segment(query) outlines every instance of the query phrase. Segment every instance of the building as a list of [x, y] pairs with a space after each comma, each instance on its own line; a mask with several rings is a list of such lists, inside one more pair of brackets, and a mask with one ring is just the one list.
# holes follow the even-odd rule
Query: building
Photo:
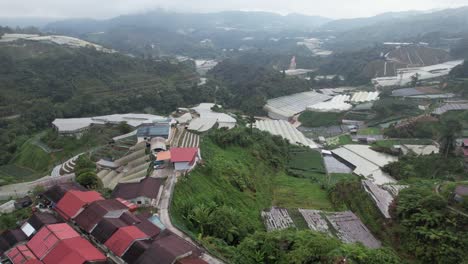
[[18, 246], [6, 253], [7, 256], [13, 264], [33, 263], [56, 264], [64, 263], [71, 264], [98, 263], [105, 263], [107, 258], [87, 240], [83, 238], [72, 228], [67, 224], [61, 223], [57, 224], [47, 225], [41, 228], [38, 233], [31, 238], [25, 245]]
[[158, 178], [147, 177], [135, 183], [119, 183], [113, 191], [111, 195], [112, 198], [121, 198], [130, 201], [135, 204], [139, 206], [146, 206], [155, 205], [159, 196], [165, 180]]
[[98, 200], [92, 203], [83, 210], [74, 220], [77, 225], [82, 229], [88, 233], [91, 233], [97, 225], [100, 220], [104, 218], [114, 218], [118, 217], [129, 209], [126, 205], [115, 199], [109, 199], [107, 200]]
[[116, 255], [119, 257], [122, 257], [132, 245], [135, 241], [148, 240], [151, 238], [136, 226], [125, 226], [120, 228], [103, 244]]
[[79, 118], [55, 119], [52, 123], [55, 129], [62, 135], [72, 136], [79, 137], [91, 127], [96, 125], [115, 124], [115, 125], [124, 122], [133, 127], [138, 127], [144, 124], [151, 124], [165, 119], [164, 117], [160, 116], [145, 114], [116, 114], [112, 115], [102, 116]]
[[462, 202], [466, 200], [468, 196], [468, 185], [460, 185], [456, 187], [454, 193], [454, 200], [458, 202]]
[[468, 165], [468, 139], [464, 139], [462, 140], [462, 144], [461, 148], [462, 154], [464, 158], [465, 164]]
[[195, 118], [189, 123], [188, 130], [200, 132], [205, 132], [211, 129], [217, 124], [219, 128], [225, 128], [230, 129], [234, 128], [237, 122], [235, 118], [225, 113], [216, 112], [211, 109], [216, 105], [212, 103], [202, 103], [195, 107], [190, 109], [194, 111], [199, 115], [199, 118]]
[[66, 193], [70, 190], [86, 191], [87, 189], [75, 182], [68, 182], [66, 183], [56, 184], [43, 193], [43, 196], [48, 199], [51, 203], [56, 204], [61, 200]]
[[268, 116], [273, 119], [285, 120], [289, 120], [294, 116], [304, 112], [308, 106], [316, 105], [315, 104], [326, 101], [332, 98], [332, 96], [317, 92], [313, 91], [309, 91], [276, 98], [268, 100], [266, 105], [264, 106], [264, 110], [268, 112]]
[[83, 211], [84, 207], [96, 201], [105, 199], [97, 192], [93, 191], [85, 191], [71, 190], [66, 192], [62, 199], [57, 203], [56, 210], [63, 219], [68, 220], [73, 219], [77, 216]]
[[170, 138], [171, 134], [171, 124], [172, 120], [170, 119], [164, 119], [166, 120], [161, 120], [151, 124], [145, 124], [138, 128], [137, 133], [138, 142], [140, 142], [144, 140], [149, 140], [153, 138], [162, 138], [166, 140]]
[[171, 157], [171, 161], [174, 165], [176, 171], [189, 171], [194, 168], [196, 164], [201, 158], [200, 153], [198, 148], [172, 148], [170, 149]]
[[0, 255], [3, 255], [5, 252], [19, 244], [22, 243], [26, 242], [28, 240], [28, 236], [20, 229], [15, 229], [13, 230], [7, 230], [3, 232], [0, 236]]
[[45, 212], [36, 212], [21, 226], [21, 230], [29, 237], [38, 232], [43, 226], [53, 224], [61, 223], [62, 222], [53, 215], [53, 214]]

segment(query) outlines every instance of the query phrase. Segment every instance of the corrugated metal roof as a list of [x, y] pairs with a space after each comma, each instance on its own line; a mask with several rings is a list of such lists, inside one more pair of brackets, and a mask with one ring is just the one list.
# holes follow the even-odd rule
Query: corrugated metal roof
[[120, 202], [114, 199], [110, 199], [106, 200], [99, 200], [92, 203], [87, 207], [75, 218], [75, 222], [84, 230], [89, 233], [94, 229], [97, 224], [102, 218], [108, 214], [113, 213], [117, 213], [119, 217], [122, 212], [129, 210], [126, 206]]
[[112, 198], [121, 198], [129, 200], [134, 199], [140, 197], [146, 197], [152, 199], [156, 199], [160, 190], [160, 186], [163, 184], [164, 180], [159, 178], [146, 177], [139, 182], [135, 183], [119, 183], [114, 190], [111, 195]]
[[109, 248], [112, 252], [118, 256], [121, 256], [127, 251], [134, 241], [139, 240], [149, 239], [150, 237], [138, 228], [135, 226], [128, 226], [119, 228], [105, 243], [105, 246]]
[[331, 96], [320, 93], [313, 91], [309, 91], [276, 98], [268, 100], [266, 105], [264, 107], [265, 110], [277, 114], [281, 115], [287, 118], [293, 116], [306, 110], [307, 107], [321, 102], [329, 100]]
[[37, 258], [31, 251], [28, 247], [24, 245], [21, 245], [16, 247], [10, 251], [6, 254], [7, 256], [13, 264], [20, 264], [31, 263], [27, 261], [29, 260], [37, 260]]
[[44, 226], [27, 244], [28, 248], [40, 259], [42, 259], [46, 256], [48, 252], [56, 246], [59, 241], [80, 236], [76, 231], [67, 224], [63, 223], [59, 224], [56, 224]]
[[51, 250], [43, 260], [44, 264], [59, 264], [63, 263], [70, 264], [83, 264], [88, 262], [92, 262], [105, 261], [106, 257], [88, 241], [81, 237], [72, 238], [60, 241], [55, 248]]
[[65, 219], [68, 220], [77, 216], [77, 215], [84, 206], [98, 200], [102, 200], [104, 199], [98, 192], [92, 191], [82, 191], [72, 190], [68, 191], [58, 203], [56, 209], [59, 214]]
[[170, 149], [171, 157], [171, 162], [192, 162], [196, 157], [198, 153], [198, 148], [172, 148]]

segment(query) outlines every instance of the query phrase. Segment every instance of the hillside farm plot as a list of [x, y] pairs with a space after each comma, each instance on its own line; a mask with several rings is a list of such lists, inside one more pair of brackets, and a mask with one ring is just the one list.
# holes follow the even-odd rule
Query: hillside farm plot
[[7, 164], [9, 165], [0, 166], [0, 184], [13, 182], [24, 181], [31, 179], [32, 179], [37, 176], [36, 172], [28, 168], [23, 167], [13, 164]]
[[287, 209], [281, 208], [273, 207], [268, 211], [262, 211], [261, 215], [264, 222], [266, 226], [267, 231], [279, 230], [288, 228], [295, 227], [295, 226], [292, 219], [289, 214]]
[[288, 165], [289, 170], [300, 174], [310, 172], [321, 173], [322, 175], [325, 171], [321, 154], [317, 151], [304, 148], [297, 148], [290, 151], [290, 161]]
[[323, 211], [318, 210], [298, 209], [307, 223], [308, 227], [312, 230], [322, 232], [329, 232], [329, 229], [328, 224], [324, 217], [322, 215]]
[[[283, 175], [279, 175], [275, 177], [274, 182], [273, 197], [272, 202], [274, 206], [289, 208], [308, 208], [317, 209], [332, 210], [333, 206], [329, 200], [327, 191], [321, 188], [319, 184], [314, 182], [308, 178], [299, 178]], [[326, 179], [326, 175], [320, 175], [325, 179]]]
[[372, 248], [377, 248], [381, 247], [381, 243], [377, 240], [367, 228], [355, 214], [350, 211], [346, 211], [344, 212], [330, 213], [326, 215], [327, 220], [331, 223], [332, 226], [336, 231], [337, 236], [345, 243], [351, 243], [360, 242], [366, 246]]

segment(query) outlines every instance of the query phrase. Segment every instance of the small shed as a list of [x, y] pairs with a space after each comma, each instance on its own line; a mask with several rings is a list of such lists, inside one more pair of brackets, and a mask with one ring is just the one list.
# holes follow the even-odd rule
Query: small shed
[[14, 205], [16, 209], [20, 209], [25, 208], [31, 206], [33, 202], [31, 198], [28, 196], [22, 198], [15, 200], [15, 201]]
[[463, 202], [466, 198], [467, 200], [468, 194], [468, 185], [460, 185], [456, 187], [454, 193], [454, 200], [458, 202]]

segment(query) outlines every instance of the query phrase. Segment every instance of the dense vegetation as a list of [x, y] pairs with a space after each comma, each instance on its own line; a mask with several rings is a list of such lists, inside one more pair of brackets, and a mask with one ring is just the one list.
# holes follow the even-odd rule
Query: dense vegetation
[[290, 78], [286, 76], [278, 70], [267, 67], [249, 63], [244, 60], [250, 55], [246, 54], [240, 58], [230, 59], [226, 59], [211, 70], [210, 75], [218, 82], [211, 85], [219, 86], [216, 92], [216, 97], [219, 102], [229, 107], [240, 109], [252, 113], [261, 113], [267, 99], [309, 90], [310, 88], [310, 82], [296, 78]]
[[260, 216], [260, 211], [272, 206], [282, 206], [292, 208], [311, 208], [329, 210], [334, 209], [328, 198], [326, 188], [336, 180], [351, 177], [350, 175], [338, 175], [327, 178], [323, 170], [320, 154], [314, 151], [292, 146], [280, 138], [255, 130], [250, 134], [250, 129], [240, 128], [227, 131], [214, 131], [205, 137], [202, 144], [204, 162], [186, 177], [181, 179], [176, 186], [171, 214], [175, 223], [181, 228], [196, 237], [209, 249], [237, 263], [291, 263], [289, 257], [294, 256], [293, 263], [303, 263], [320, 260], [329, 261], [342, 257], [346, 254], [357, 263], [371, 263], [377, 254], [393, 263], [397, 260], [394, 254], [386, 249], [378, 250], [369, 250], [357, 245], [344, 245], [335, 239], [309, 231], [297, 232], [293, 230], [266, 234]]
[[0, 44], [0, 114], [0, 164], [7, 164], [19, 148], [33, 133], [49, 127], [52, 120], [57, 117], [76, 117], [131, 112], [167, 113], [179, 106], [186, 106], [204, 101], [203, 94], [196, 85], [197, 79], [193, 70], [185, 66], [164, 61], [157, 62], [132, 58], [118, 54], [109, 54], [98, 52], [92, 49], [73, 49], [50, 44], [25, 42], [21, 45]]

